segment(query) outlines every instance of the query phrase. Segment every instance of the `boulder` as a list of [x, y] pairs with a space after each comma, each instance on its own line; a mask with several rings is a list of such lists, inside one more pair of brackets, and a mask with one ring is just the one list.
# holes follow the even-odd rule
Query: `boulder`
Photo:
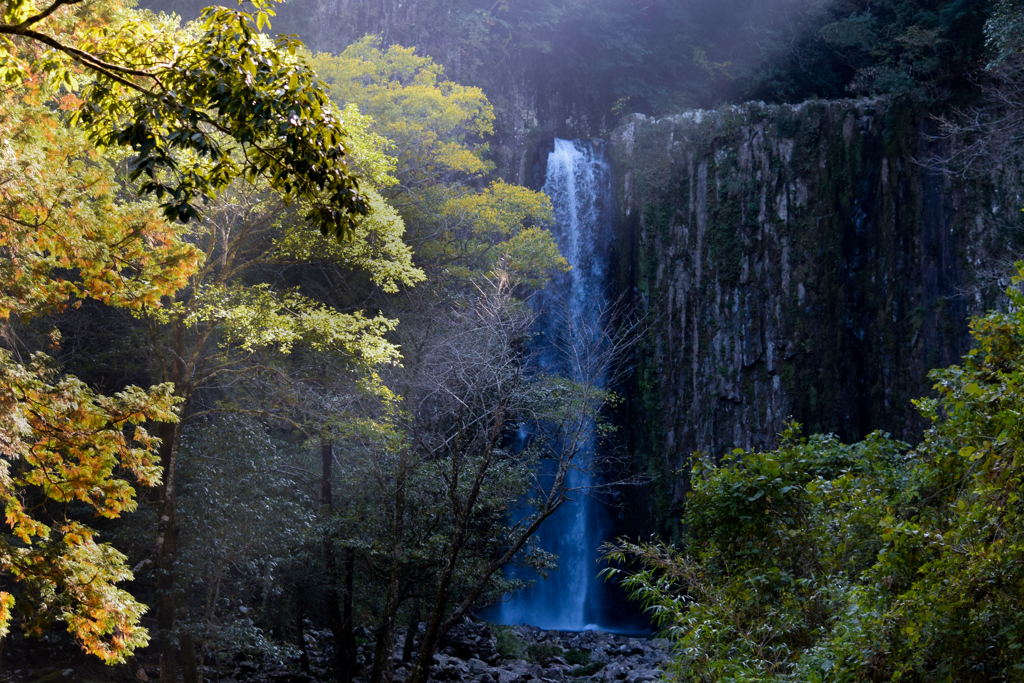
[[441, 648], [445, 651], [450, 651], [452, 655], [465, 660], [476, 658], [492, 665], [497, 664], [501, 658], [496, 648], [496, 639], [486, 622], [473, 622], [466, 618], [466, 620], [452, 628], [441, 642]]
[[478, 675], [486, 673], [490, 671], [490, 668], [487, 663], [477, 658], [471, 658], [468, 662], [468, 670], [471, 675]]
[[628, 666], [618, 663], [612, 663], [604, 669], [598, 674], [603, 681], [617, 681], [626, 679], [629, 672]]
[[467, 679], [468, 671], [463, 663], [459, 662], [457, 663], [450, 663], [442, 667], [436, 667], [431, 674], [432, 678], [441, 681], [463, 681]]
[[512, 662], [508, 662], [501, 668], [495, 670], [494, 674], [499, 683], [516, 683], [529, 680], [532, 676], [529, 672], [525, 662], [518, 660], [513, 660]]
[[627, 683], [651, 683], [660, 679], [661, 677], [660, 673], [656, 670], [652, 669], [638, 669], [629, 672], [626, 677]]
[[541, 677], [543, 679], [559, 682], [563, 681], [565, 677], [563, 670], [556, 666], [552, 666], [543, 670]]
[[[510, 660], [502, 662], [496, 651], [496, 639], [487, 624], [467, 620], [451, 631], [443, 642], [430, 670], [431, 677], [442, 683], [654, 683], [661, 678], [660, 667], [671, 655], [671, 643], [664, 640], [649, 640], [619, 636], [598, 631], [567, 633], [545, 631], [529, 626], [516, 626], [514, 632], [528, 647], [532, 661]], [[565, 654], [575, 650], [589, 651], [588, 664], [570, 665], [568, 661], [579, 661]], [[393, 683], [406, 683], [408, 670], [398, 668]]]

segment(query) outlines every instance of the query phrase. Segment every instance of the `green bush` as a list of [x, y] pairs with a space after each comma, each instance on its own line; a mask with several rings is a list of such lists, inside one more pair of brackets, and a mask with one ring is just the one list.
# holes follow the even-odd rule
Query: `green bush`
[[591, 662], [584, 665], [572, 672], [572, 676], [580, 678], [585, 678], [593, 675], [604, 668], [605, 665], [598, 662]]
[[591, 659], [591, 653], [589, 650], [581, 649], [572, 649], [565, 653], [564, 658], [569, 665], [585, 665], [590, 663]]
[[518, 636], [513, 627], [506, 625], [491, 625], [492, 631], [495, 635], [496, 639], [496, 649], [503, 659], [525, 659], [527, 655], [527, 647], [525, 641]]
[[559, 657], [563, 655], [563, 649], [556, 645], [545, 643], [531, 644], [527, 649], [527, 659], [542, 666], [548, 666], [555, 657]]

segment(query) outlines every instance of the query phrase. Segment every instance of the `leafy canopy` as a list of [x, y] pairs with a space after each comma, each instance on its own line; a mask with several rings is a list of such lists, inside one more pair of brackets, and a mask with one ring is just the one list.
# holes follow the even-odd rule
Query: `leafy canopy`
[[460, 85], [443, 78], [443, 68], [428, 57], [415, 54], [415, 49], [394, 45], [385, 50], [381, 49], [381, 38], [374, 36], [367, 36], [347, 47], [339, 56], [320, 54], [313, 56], [310, 63], [329, 85], [331, 98], [338, 103], [356, 103], [361, 111], [373, 120], [377, 131], [391, 143], [398, 160], [402, 185], [409, 190], [436, 183], [439, 177], [455, 173], [477, 175], [493, 168], [481, 155], [487, 149], [481, 138], [491, 132], [494, 119], [493, 108], [480, 88]]
[[154, 304], [181, 285], [196, 267], [201, 255], [179, 238], [180, 228], [166, 223], [152, 204], [121, 201], [114, 167], [91, 148], [78, 132], [64, 128], [50, 107], [32, 103], [32, 90], [20, 96], [7, 92], [0, 101], [0, 328], [12, 350], [0, 350], [0, 495], [9, 529], [0, 536], [0, 566], [7, 590], [0, 594], [0, 634], [9, 630], [16, 602], [23, 630], [38, 634], [54, 621], [61, 620], [86, 651], [112, 663], [149, 641], [138, 620], [146, 608], [114, 584], [131, 577], [124, 556], [108, 545], [96, 542], [96, 533], [74, 515], [82, 507], [108, 519], [135, 509], [134, 490], [125, 475], [144, 485], [155, 485], [161, 477], [154, 453], [158, 443], [143, 427], [150, 422], [177, 420], [172, 386], [128, 387], [113, 396], [99, 395], [75, 377], [61, 376], [51, 360], [36, 350], [27, 363], [20, 358], [21, 350], [31, 351], [16, 333], [15, 327], [88, 298], [127, 310]]
[[206, 202], [237, 179], [264, 178], [285, 200], [304, 202], [307, 220], [326, 234], [343, 235], [370, 209], [347, 162], [346, 134], [340, 116], [307, 61], [295, 52], [301, 43], [285, 36], [272, 43], [260, 33], [274, 13], [268, 0], [255, 0], [253, 13], [219, 7], [209, 7], [191, 30], [178, 30], [168, 22], [152, 23], [114, 0], [100, 7], [108, 12], [98, 19], [80, 0], [57, 0], [42, 6], [31, 0], [5, 0], [0, 27], [0, 79], [11, 86], [38, 75], [76, 92], [80, 99], [70, 118], [85, 129], [98, 147], [124, 147], [133, 153], [131, 179], [143, 179], [138, 191], [156, 196], [167, 219], [186, 222], [199, 216], [198, 202]]
[[481, 89], [460, 85], [444, 78], [443, 68], [428, 57], [417, 55], [414, 49], [395, 45], [383, 50], [380, 37], [367, 36], [347, 47], [340, 55], [316, 54], [310, 62], [329, 84], [331, 99], [345, 107], [346, 117], [359, 114], [371, 120], [373, 130], [387, 140], [396, 162], [392, 178], [381, 190], [406, 219], [419, 260], [436, 276], [456, 282], [491, 277], [500, 272], [514, 282], [540, 287], [555, 273], [569, 270], [550, 231], [553, 221], [552, 207], [546, 195], [498, 181], [480, 189], [482, 177], [493, 169], [484, 138], [493, 131], [494, 111]]

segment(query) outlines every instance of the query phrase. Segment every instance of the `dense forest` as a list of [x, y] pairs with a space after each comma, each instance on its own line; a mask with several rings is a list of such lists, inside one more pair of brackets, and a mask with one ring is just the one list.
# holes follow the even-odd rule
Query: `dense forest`
[[[0, 0], [0, 490], [7, 524], [0, 538], [0, 678], [13, 681], [108, 680], [418, 683], [445, 681], [1023, 681], [1024, 485], [1024, 256], [1020, 230], [1023, 120], [1022, 0], [254, 0], [227, 7], [175, 0]], [[919, 398], [894, 408], [829, 375], [810, 334], [777, 342], [743, 322], [740, 343], [724, 343], [698, 311], [741, 310], [721, 292], [772, 280], [775, 266], [747, 258], [768, 218], [790, 224], [816, 192], [766, 173], [772, 154], [845, 189], [800, 230], [850, 234], [842, 272], [860, 272], [875, 194], [891, 213], [957, 215], [939, 241], [946, 290], [901, 318], [887, 294], [866, 296], [828, 268], [817, 281], [785, 260], [799, 248], [830, 258], [813, 234], [780, 248], [778, 289], [794, 319], [847, 309], [929, 346], [906, 363], [879, 361], [898, 381]], [[600, 621], [559, 633], [539, 616], [563, 605], [562, 595], [514, 604], [567, 566], [584, 573], [551, 586], [591, 586], [577, 596]], [[749, 367], [793, 407], [780, 435], [718, 417], [760, 397]], [[692, 318], [692, 390], [655, 367], [683, 367], [687, 310]], [[697, 257], [686, 265], [669, 242], [693, 228]], [[569, 559], [585, 528], [603, 558]], [[741, 369], [697, 359], [712, 339]], [[814, 334], [865, 338], [851, 319]], [[670, 413], [686, 447], [654, 432]], [[702, 288], [673, 323], [673, 296]], [[874, 383], [874, 366], [858, 356], [850, 366]], [[584, 212], [575, 195], [605, 182]], [[877, 272], [914, 277], [896, 258]], [[686, 285], [653, 286], [668, 268]], [[932, 243], [907, 237], [907, 253]], [[858, 139], [880, 139], [878, 156]]]

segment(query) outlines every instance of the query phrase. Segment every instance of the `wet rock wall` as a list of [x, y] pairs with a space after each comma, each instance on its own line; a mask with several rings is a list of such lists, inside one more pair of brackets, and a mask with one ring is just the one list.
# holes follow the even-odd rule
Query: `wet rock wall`
[[689, 456], [698, 451], [717, 458], [735, 448], [772, 449], [787, 420], [797, 420], [809, 431], [829, 431], [851, 441], [879, 428], [911, 442], [923, 426], [910, 400], [928, 393], [927, 370], [954, 363], [969, 347], [967, 319], [999, 300], [993, 266], [1019, 245], [1021, 198], [1016, 174], [995, 164], [970, 180], [952, 178], [921, 163], [944, 153], [930, 116], [882, 101], [817, 101], [795, 106], [746, 105], [656, 119], [635, 116], [613, 134], [610, 146], [619, 186], [619, 224], [616, 240], [617, 284], [647, 316], [649, 327], [638, 355], [625, 411], [637, 466], [655, 477], [654, 491], [645, 502], [658, 526], [671, 528], [686, 492]]

